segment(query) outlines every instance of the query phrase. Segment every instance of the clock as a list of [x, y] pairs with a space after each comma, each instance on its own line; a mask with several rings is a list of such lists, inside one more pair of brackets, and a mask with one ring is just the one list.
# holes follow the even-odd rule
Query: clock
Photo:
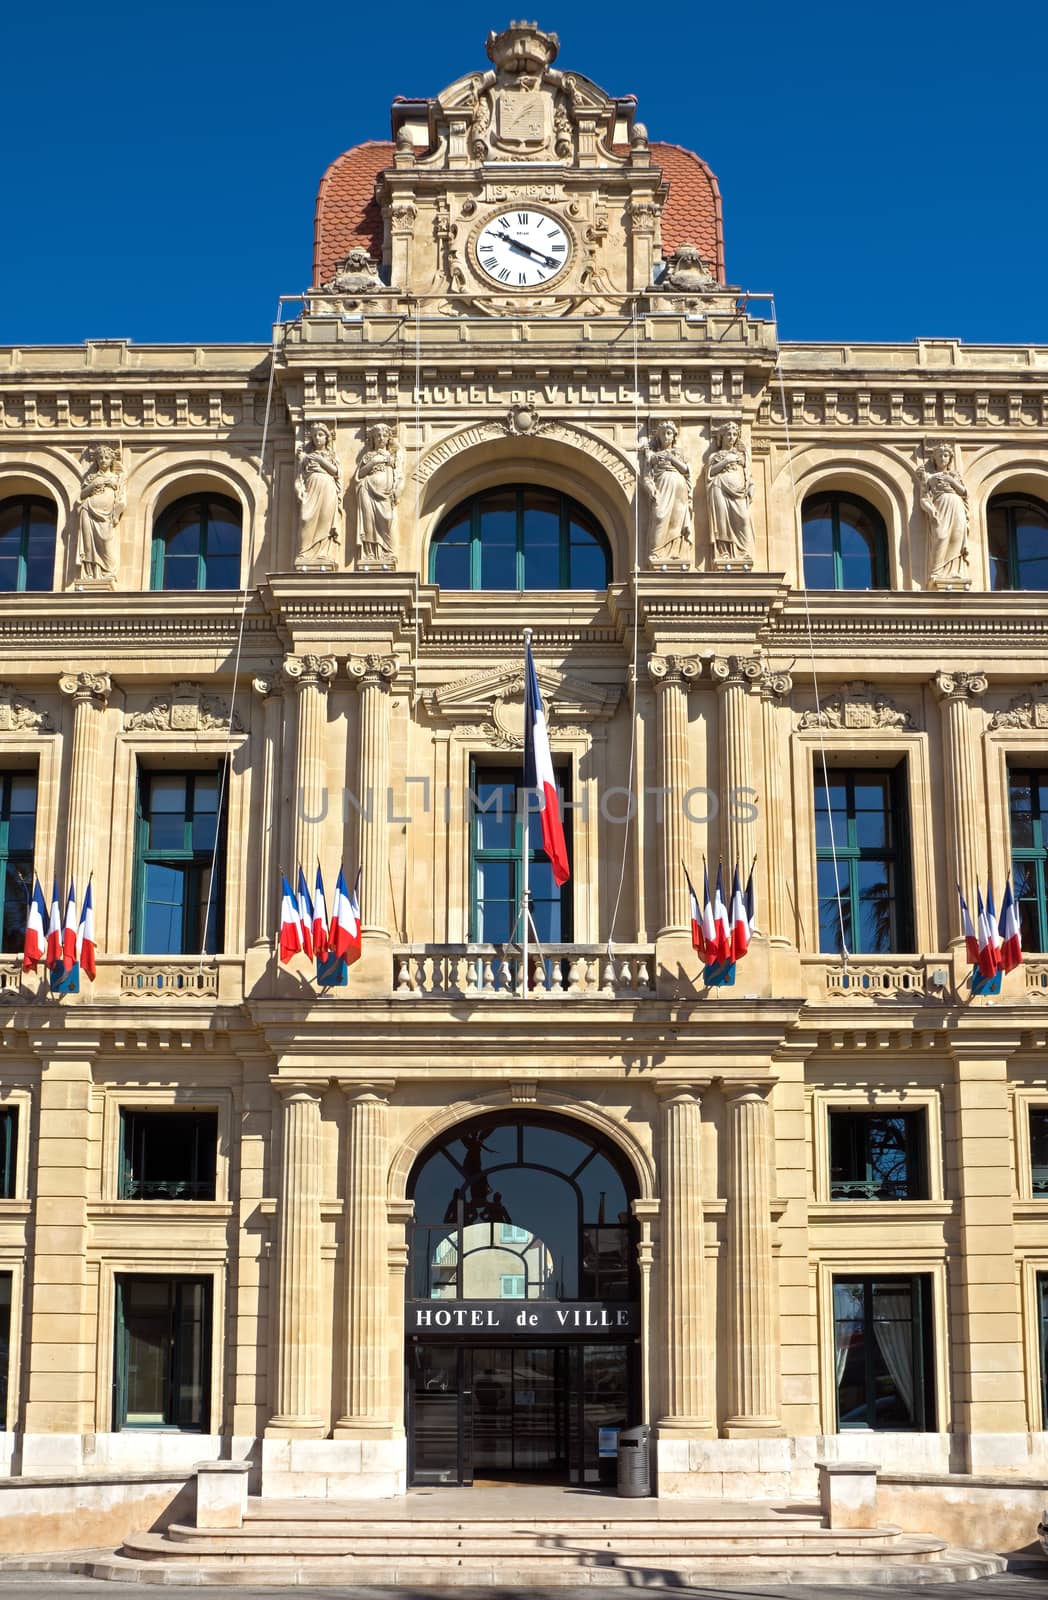
[[495, 285], [509, 289], [531, 289], [544, 286], [562, 273], [571, 259], [571, 241], [565, 227], [551, 214], [534, 207], [502, 211], [488, 220], [475, 239], [474, 250], [479, 270]]

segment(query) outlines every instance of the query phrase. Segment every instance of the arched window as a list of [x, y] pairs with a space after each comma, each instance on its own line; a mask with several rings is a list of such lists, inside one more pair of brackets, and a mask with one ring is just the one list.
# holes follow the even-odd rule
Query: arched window
[[1030, 496], [1012, 494], [996, 496], [990, 500], [988, 510], [988, 536], [990, 563], [990, 585], [992, 590], [1048, 590], [1048, 505]]
[[810, 589], [839, 590], [860, 590], [883, 589], [888, 586], [887, 537], [883, 519], [871, 505], [855, 496], [832, 492], [808, 496], [802, 506], [802, 531], [805, 586]]
[[619, 1153], [583, 1125], [536, 1115], [506, 1113], [485, 1115], [455, 1127], [420, 1157], [409, 1185], [415, 1208], [409, 1299], [627, 1300], [636, 1298], [630, 1198], [636, 1193], [631, 1174]]
[[594, 517], [572, 498], [548, 489], [516, 485], [488, 490], [465, 501], [443, 519], [434, 538], [430, 556], [430, 581], [448, 590], [598, 590], [607, 588], [610, 576], [610, 554], [607, 539]]
[[0, 501], [0, 592], [49, 590], [53, 587], [57, 521], [54, 503], [42, 497], [23, 496]]
[[204, 493], [180, 499], [165, 510], [157, 521], [154, 534], [151, 588], [155, 590], [193, 591], [240, 588], [241, 508], [232, 499], [216, 494]]

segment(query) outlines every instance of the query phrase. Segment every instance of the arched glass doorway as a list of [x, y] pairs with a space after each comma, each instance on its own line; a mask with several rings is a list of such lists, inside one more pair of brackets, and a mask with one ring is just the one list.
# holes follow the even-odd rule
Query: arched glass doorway
[[455, 1127], [424, 1151], [415, 1164], [407, 1188], [415, 1207], [407, 1291], [407, 1396], [412, 1480], [417, 1483], [526, 1478], [568, 1482], [613, 1481], [617, 1431], [637, 1421], [639, 1302], [632, 1200], [636, 1193], [634, 1177], [621, 1152], [582, 1123], [541, 1113], [487, 1114]]

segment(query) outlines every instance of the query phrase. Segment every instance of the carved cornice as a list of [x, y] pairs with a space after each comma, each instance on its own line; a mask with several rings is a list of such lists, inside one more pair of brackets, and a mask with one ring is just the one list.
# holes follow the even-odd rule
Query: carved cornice
[[283, 670], [288, 680], [301, 690], [310, 687], [318, 689], [326, 689], [337, 673], [337, 659], [332, 655], [320, 655], [310, 654], [300, 655], [290, 654], [284, 657]]
[[370, 653], [364, 656], [348, 656], [346, 663], [346, 670], [350, 681], [359, 687], [377, 687], [388, 690], [397, 676], [399, 669], [399, 662], [395, 656], [377, 653]]
[[35, 702], [8, 684], [0, 684], [0, 733], [34, 730], [41, 732], [53, 732], [53, 725], [49, 714], [36, 709]]
[[842, 685], [826, 697], [819, 709], [809, 709], [800, 716], [797, 726], [802, 731], [814, 728], [860, 730], [913, 730], [916, 725], [911, 712], [898, 706], [886, 693], [867, 682], [858, 681]]
[[107, 672], [96, 673], [81, 672], [63, 674], [58, 681], [59, 689], [63, 694], [73, 698], [74, 703], [83, 702], [97, 703], [103, 707], [108, 700], [112, 687], [111, 675]]
[[1048, 683], [1042, 682], [1025, 691], [1011, 700], [1008, 709], [996, 711], [991, 718], [989, 725], [990, 732], [999, 729], [1048, 729]]
[[189, 682], [178, 682], [171, 689], [153, 697], [145, 710], [126, 714], [124, 721], [124, 731], [142, 731], [147, 730], [192, 733], [222, 731], [243, 732], [243, 726], [238, 715], [234, 711], [230, 730], [230, 707], [227, 701], [205, 695], [199, 686]]
[[664, 655], [656, 654], [648, 658], [648, 672], [657, 689], [664, 689], [671, 686], [687, 690], [702, 674], [703, 662], [701, 657], [681, 655], [674, 653]]
[[712, 678], [719, 688], [738, 686], [749, 688], [761, 685], [766, 670], [763, 658], [758, 654], [748, 656], [733, 654], [726, 656], [714, 656], [710, 664]]
[[939, 670], [933, 679], [934, 689], [941, 700], [971, 700], [985, 693], [988, 687], [988, 678], [984, 673], [963, 671], [949, 672]]

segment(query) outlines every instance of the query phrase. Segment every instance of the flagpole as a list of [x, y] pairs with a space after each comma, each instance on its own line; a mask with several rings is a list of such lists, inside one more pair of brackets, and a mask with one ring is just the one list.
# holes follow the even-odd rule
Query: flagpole
[[[522, 967], [522, 999], [527, 1000], [529, 992], [529, 941], [530, 919], [529, 858], [529, 822], [528, 791], [522, 782], [522, 796], [523, 804], [521, 822], [522, 850], [521, 877]], [[525, 675], [532, 634], [531, 628], [525, 628], [523, 632], [525, 647]], [[528, 730], [525, 728], [522, 777], [526, 780], [527, 769]], [[527, 705], [528, 697], [525, 693], [525, 718], [527, 715]]]

